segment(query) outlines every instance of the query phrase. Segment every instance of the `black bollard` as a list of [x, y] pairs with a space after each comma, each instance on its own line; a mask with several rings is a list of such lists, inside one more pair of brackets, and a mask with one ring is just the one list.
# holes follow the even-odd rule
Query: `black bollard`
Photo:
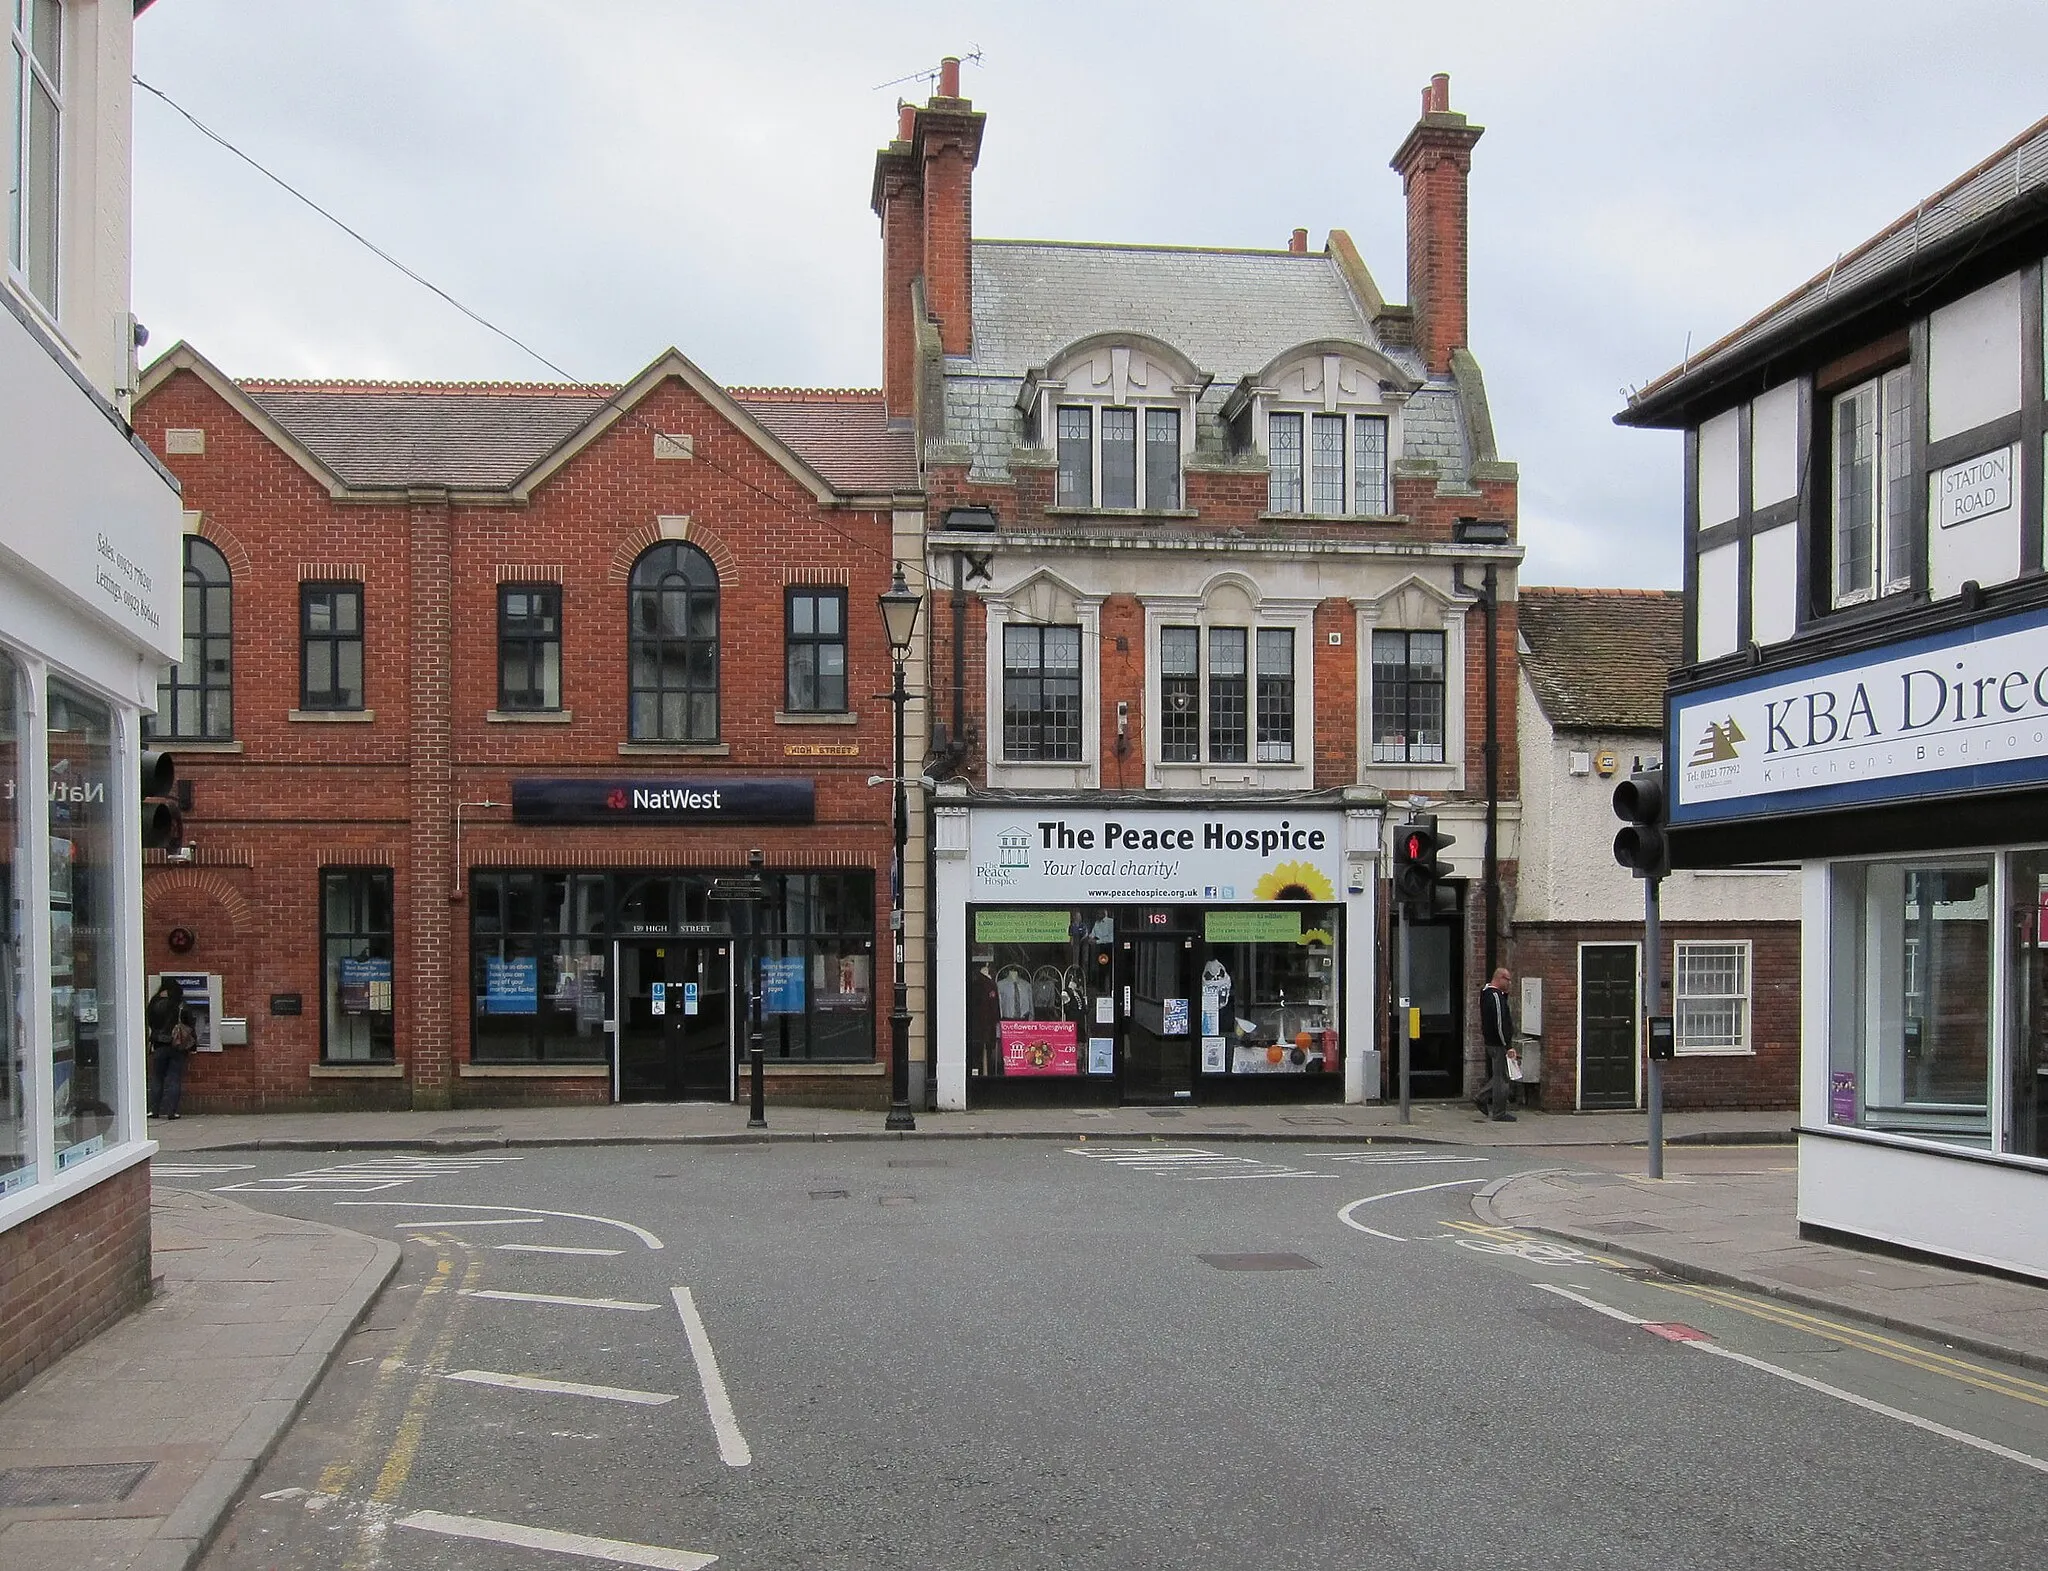
[[751, 1072], [750, 1113], [748, 1128], [753, 1129], [766, 1129], [764, 1092], [765, 1070], [765, 1055], [758, 1031], [753, 1036], [749, 1054]]

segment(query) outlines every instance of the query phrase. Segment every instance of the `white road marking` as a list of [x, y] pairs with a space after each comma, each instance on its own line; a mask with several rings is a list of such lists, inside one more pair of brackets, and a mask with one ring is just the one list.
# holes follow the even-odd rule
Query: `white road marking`
[[629, 1566], [653, 1568], [657, 1571], [700, 1571], [718, 1562], [716, 1555], [545, 1529], [483, 1518], [454, 1515], [435, 1511], [416, 1511], [398, 1519], [397, 1525], [450, 1536], [555, 1552]]
[[338, 1206], [399, 1207], [410, 1209], [449, 1209], [466, 1211], [495, 1212], [515, 1211], [545, 1216], [596, 1222], [622, 1229], [635, 1235], [651, 1250], [662, 1250], [665, 1246], [655, 1234], [634, 1224], [598, 1215], [551, 1210], [510, 1204], [492, 1205], [415, 1201], [357, 1201], [341, 1200], [334, 1203]]
[[216, 1164], [185, 1163], [159, 1160], [151, 1164], [151, 1175], [156, 1178], [192, 1178], [232, 1172], [254, 1170], [255, 1164], [238, 1163]]
[[690, 1288], [676, 1285], [672, 1291], [698, 1371], [708, 1413], [717, 1437], [720, 1458], [728, 1467], [741, 1468], [751, 1465], [751, 1451], [737, 1423], [707, 1330], [697, 1309]]
[[2048, 1461], [1870, 1399], [1827, 1383], [1709, 1341], [1701, 1340], [1684, 1344], [1782, 1378], [1802, 1387], [1956, 1442], [2018, 1463], [2041, 1473], [2048, 1474]]
[[1595, 1300], [1581, 1292], [1561, 1285], [1540, 1282], [1534, 1284], [1538, 1289], [1566, 1298], [1584, 1307], [1609, 1318], [1628, 1324], [1640, 1326], [1648, 1323], [1644, 1317], [1633, 1315]]
[[521, 1243], [506, 1243], [492, 1247], [498, 1251], [521, 1252], [572, 1256], [611, 1257], [624, 1253], [617, 1249]]
[[[1688, 1339], [1681, 1344], [1749, 1367], [1876, 1414], [2048, 1474], [2048, 1461], [1883, 1403], [1736, 1350], [1709, 1339]], [[1609, 1318], [1639, 1326], [1651, 1325], [1649, 1321], [1603, 1303], [1577, 1291], [1557, 1285], [1537, 1283], [1538, 1288], [1560, 1295]]]
[[435, 1228], [444, 1229], [507, 1225], [533, 1225], [541, 1223], [544, 1219], [537, 1216], [522, 1216], [509, 1218], [475, 1218], [454, 1222], [447, 1219], [418, 1219], [390, 1224], [394, 1229], [421, 1228]]
[[1249, 1178], [1291, 1178], [1328, 1179], [1335, 1176], [1241, 1155], [1230, 1155], [1194, 1147], [1089, 1147], [1068, 1148], [1068, 1154], [1085, 1156], [1130, 1170], [1182, 1178], [1189, 1181]]
[[658, 1308], [656, 1304], [622, 1300], [483, 1289], [462, 1289], [460, 1295], [492, 1300], [638, 1312], [652, 1311]]
[[1481, 1179], [1475, 1177], [1414, 1187], [1361, 1198], [1345, 1205], [1338, 1212], [1339, 1220], [1349, 1228], [1390, 1241], [1410, 1241], [1399, 1235], [1394, 1235], [1369, 1226], [1355, 1219], [1352, 1213], [1364, 1205], [1387, 1199], [1480, 1183]]
[[1361, 1153], [1336, 1153], [1328, 1155], [1331, 1161], [1363, 1165], [1406, 1166], [1482, 1164], [1492, 1161], [1490, 1157], [1467, 1155]]
[[640, 1405], [663, 1405], [678, 1399], [675, 1395], [631, 1389], [472, 1369], [449, 1373], [443, 1378], [463, 1382], [537, 1393], [581, 1396]]
[[462, 1173], [490, 1165], [525, 1160], [520, 1156], [477, 1155], [448, 1157], [403, 1155], [371, 1158], [300, 1171], [277, 1177], [246, 1181], [218, 1188], [215, 1192], [377, 1192], [419, 1180]]

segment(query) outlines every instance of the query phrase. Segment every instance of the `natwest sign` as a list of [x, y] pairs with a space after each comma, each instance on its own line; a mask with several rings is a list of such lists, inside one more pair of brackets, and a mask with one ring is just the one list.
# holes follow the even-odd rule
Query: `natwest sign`
[[1671, 818], [1675, 824], [1714, 822], [2048, 781], [2048, 612], [2032, 612], [1683, 695], [1670, 700]]
[[815, 785], [810, 779], [712, 778], [693, 779], [659, 778], [624, 779], [524, 778], [511, 783], [514, 822], [576, 825], [813, 823], [815, 816]]

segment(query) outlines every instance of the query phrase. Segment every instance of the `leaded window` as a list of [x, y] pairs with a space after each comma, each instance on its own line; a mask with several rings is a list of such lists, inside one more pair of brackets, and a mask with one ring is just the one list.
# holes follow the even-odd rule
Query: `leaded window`
[[1009, 624], [1003, 628], [1004, 756], [1013, 761], [1078, 762], [1082, 757], [1081, 696], [1081, 630], [1078, 626]]
[[157, 713], [147, 723], [151, 735], [182, 740], [226, 741], [233, 738], [232, 687], [232, 590], [229, 566], [218, 548], [199, 536], [186, 536], [184, 552], [183, 595], [183, 651], [180, 663], [167, 669], [158, 686]]
[[1217, 627], [1209, 629], [1209, 760], [1220, 763], [1248, 761], [1247, 720], [1247, 648], [1246, 629]]
[[1445, 635], [1441, 632], [1379, 630], [1372, 635], [1372, 762], [1377, 763], [1441, 763], [1445, 761]]
[[1309, 511], [1319, 515], [1342, 515], [1345, 511], [1345, 416], [1333, 414], [1318, 414], [1313, 417], [1311, 433], [1312, 441], [1310, 502]]
[[1391, 512], [1388, 470], [1388, 422], [1385, 416], [1353, 416], [1353, 445], [1354, 497], [1351, 510], [1355, 515], [1380, 516]]
[[1256, 685], [1257, 761], [1261, 763], [1292, 763], [1294, 756], [1294, 634], [1291, 628], [1260, 628], [1256, 637]]
[[1092, 410], [1084, 406], [1062, 406], [1057, 411], [1058, 506], [1085, 507], [1093, 506], [1093, 431]]
[[1200, 629], [1193, 627], [1164, 627], [1160, 634], [1160, 758], [1163, 763], [1192, 763], [1200, 761], [1201, 729], [1201, 707], [1199, 683]]
[[716, 570], [704, 552], [686, 543], [668, 542], [651, 548], [636, 561], [629, 583], [629, 736], [635, 741], [713, 743], [719, 737], [719, 588]]
[[1911, 369], [1902, 366], [1837, 397], [1834, 404], [1834, 604], [1847, 605], [1909, 587], [1912, 571], [1910, 526], [1911, 444]]
[[1133, 509], [1138, 506], [1137, 481], [1137, 411], [1127, 407], [1107, 407], [1100, 410], [1102, 507]]
[[1268, 415], [1269, 481], [1269, 511], [1276, 513], [1300, 513], [1303, 509], [1302, 476], [1302, 416], [1297, 413], [1276, 413]]
[[1157, 510], [1179, 509], [1182, 505], [1180, 414], [1178, 410], [1167, 408], [1148, 408], [1145, 412], [1145, 479], [1147, 508]]

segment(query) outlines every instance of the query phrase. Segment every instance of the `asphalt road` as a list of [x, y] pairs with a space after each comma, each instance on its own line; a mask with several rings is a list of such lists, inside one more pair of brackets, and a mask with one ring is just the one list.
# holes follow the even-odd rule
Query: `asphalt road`
[[1669, 1283], [1473, 1221], [1472, 1191], [1521, 1167], [1569, 1165], [1586, 1156], [1408, 1147], [1096, 1145], [983, 1142], [909, 1155], [892, 1143], [531, 1150], [451, 1159], [344, 1153], [167, 1158], [158, 1179], [406, 1241], [402, 1270], [216, 1543], [211, 1570], [411, 1571], [619, 1564], [743, 1568], [928, 1568], [1745, 1567], [2038, 1566], [2048, 1535], [2048, 1381], [1759, 1300]]

